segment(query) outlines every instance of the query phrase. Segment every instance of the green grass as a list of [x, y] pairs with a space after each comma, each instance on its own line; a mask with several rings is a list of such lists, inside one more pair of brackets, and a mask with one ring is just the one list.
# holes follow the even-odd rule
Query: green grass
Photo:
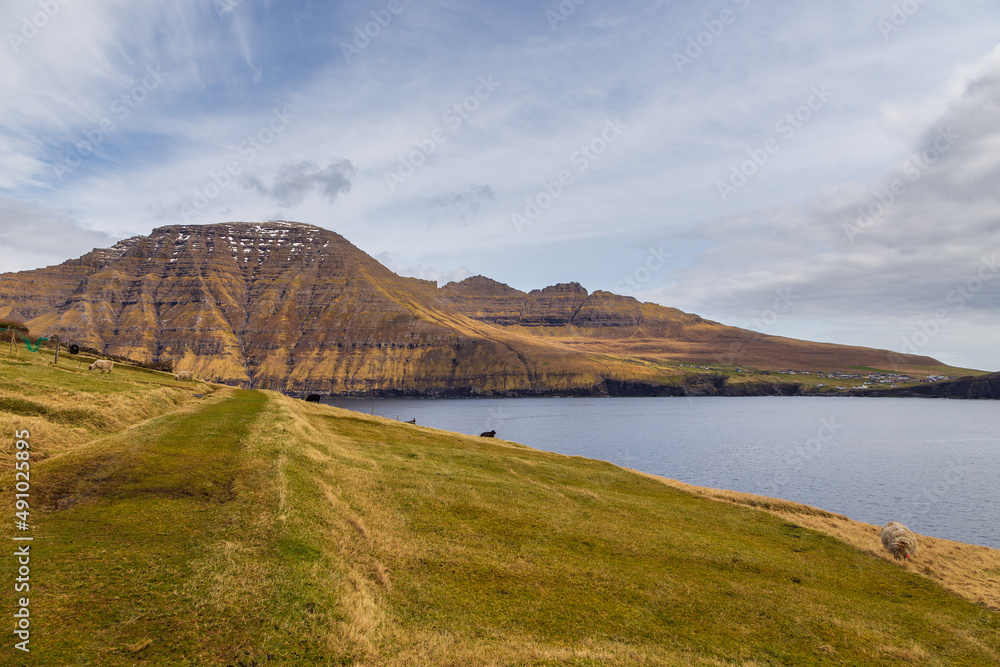
[[[296, 655], [304, 641], [313, 640], [289, 605], [296, 601], [275, 593], [274, 584], [287, 563], [302, 560], [302, 552], [287, 549], [287, 540], [270, 540], [255, 513], [267, 510], [259, 471], [243, 469], [248, 434], [266, 399], [263, 393], [241, 391], [188, 416], [155, 420], [116, 442], [62, 457], [41, 469], [44, 482], [36, 498], [47, 509], [39, 517], [35, 557], [37, 652], [45, 664], [72, 665], [103, 664], [160, 664], [181, 665], [230, 664], [260, 641], [284, 656]], [[249, 561], [232, 570], [233, 555]], [[248, 586], [253, 595], [239, 595], [240, 586]]]
[[[499, 639], [523, 646], [538, 644], [567, 648], [595, 642], [611, 646], [626, 644], [662, 661], [695, 648], [700, 656], [729, 662], [778, 660], [778, 664], [823, 664], [826, 659], [859, 661], [865, 664], [891, 664], [891, 648], [907, 649], [912, 641], [945, 650], [950, 664], [974, 664], [984, 655], [970, 645], [959, 649], [955, 640], [968, 632], [985, 639], [998, 618], [942, 591], [933, 584], [821, 535], [753, 510], [706, 501], [602, 463], [523, 450], [498, 453], [496, 447], [455, 439], [449, 442], [375, 424], [359, 419], [337, 418], [335, 431], [359, 443], [379, 440], [380, 446], [368, 452], [381, 481], [373, 492], [395, 517], [409, 547], [405, 554], [379, 553], [396, 577], [390, 605], [404, 625], [424, 636], [443, 630], [488, 644]], [[993, 640], [991, 656], [995, 661], [998, 642]]]
[[[931, 581], [822, 534], [760, 511], [699, 497], [605, 463], [403, 424], [259, 392], [226, 389], [120, 432], [73, 448], [32, 467], [32, 654], [26, 657], [0, 647], [0, 663], [39, 665], [848, 665], [1000, 665], [1000, 615], [950, 594]], [[31, 382], [58, 387], [62, 381], [50, 367], [21, 383], [26, 401], [39, 401]], [[12, 462], [4, 460], [0, 478], [5, 496], [12, 494]], [[132, 383], [136, 379], [124, 374], [100, 379], [69, 378], [73, 382]], [[13, 581], [13, 558], [0, 559], [0, 582]]]

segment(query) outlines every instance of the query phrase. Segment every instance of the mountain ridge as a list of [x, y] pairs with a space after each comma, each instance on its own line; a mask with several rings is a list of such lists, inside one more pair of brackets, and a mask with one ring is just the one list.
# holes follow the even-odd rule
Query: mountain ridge
[[395, 274], [335, 232], [311, 224], [273, 221], [164, 226], [48, 268], [0, 275], [0, 316], [24, 319], [36, 334], [54, 336], [112, 355], [149, 363], [172, 360], [176, 369], [192, 370], [199, 377], [234, 385], [280, 389], [287, 392], [368, 395], [534, 395], [550, 393], [606, 394], [626, 385], [641, 393], [671, 392], [685, 372], [679, 365], [696, 362], [767, 369], [792, 368], [839, 369], [854, 366], [903, 366], [913, 371], [942, 365], [932, 358], [776, 337], [727, 326], [679, 310], [599, 290], [591, 293], [573, 281], [525, 292], [480, 275], [443, 285]]

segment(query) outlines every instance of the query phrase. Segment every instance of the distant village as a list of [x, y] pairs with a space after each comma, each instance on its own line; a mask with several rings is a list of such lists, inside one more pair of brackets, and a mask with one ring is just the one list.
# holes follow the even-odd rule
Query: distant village
[[[807, 371], [790, 370], [778, 371], [778, 374], [791, 375], [814, 375], [818, 377], [839, 380], [864, 380], [863, 384], [850, 387], [854, 389], [865, 389], [870, 388], [868, 383], [897, 387], [899, 383], [910, 383], [914, 382], [929, 383], [945, 380], [953, 379], [953, 376], [946, 376], [934, 375], [918, 378], [903, 374], [878, 372], [866, 374], [860, 373], [845, 373], [838, 371], [827, 373], [814, 373]], [[847, 390], [849, 387], [837, 386], [837, 390]], [[827, 385], [820, 383], [815, 386], [821, 388]]]
[[[782, 371], [756, 371], [761, 375], [769, 375], [774, 374], [798, 376], [812, 376], [825, 379], [840, 380], [862, 381], [862, 384], [854, 384], [850, 386], [836, 385], [833, 389], [844, 391], [851, 389], [867, 389], [874, 385], [887, 385], [892, 389], [902, 383], [931, 383], [954, 379], [954, 376], [936, 375], [921, 377], [912, 377], [905, 374], [884, 372], [860, 373], [846, 373], [841, 371], [827, 372], [818, 372], [789, 369]], [[690, 364], [681, 364], [681, 366], [703, 370], [716, 371], [723, 371], [727, 370], [742, 373], [746, 372], [743, 368], [724, 369], [708, 366], [701, 366]], [[816, 383], [815, 388], [827, 388], [827, 383]]]

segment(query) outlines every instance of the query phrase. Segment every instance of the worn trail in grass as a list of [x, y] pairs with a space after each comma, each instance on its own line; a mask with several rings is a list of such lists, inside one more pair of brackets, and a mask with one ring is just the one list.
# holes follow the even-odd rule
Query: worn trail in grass
[[[61, 457], [38, 469], [39, 499], [47, 509], [38, 519], [35, 547], [35, 656], [44, 665], [166, 664], [177, 665], [236, 664], [248, 645], [264, 644], [288, 657], [301, 653], [300, 644], [307, 637], [276, 592], [275, 583], [281, 571], [279, 549], [264, 533], [268, 519], [265, 472], [247, 467], [247, 439], [267, 399], [261, 392], [228, 391], [196, 413], [158, 419], [116, 438]], [[230, 551], [239, 550], [243, 567], [232, 568]]]

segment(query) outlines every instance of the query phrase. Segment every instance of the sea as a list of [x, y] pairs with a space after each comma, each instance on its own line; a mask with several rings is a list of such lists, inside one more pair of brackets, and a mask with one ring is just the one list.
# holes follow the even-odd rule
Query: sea
[[325, 402], [365, 413], [473, 435], [495, 429], [496, 437], [548, 451], [591, 458], [695, 485], [760, 494], [808, 504], [874, 525], [900, 520], [917, 533], [1000, 549], [1000, 401], [834, 397], [693, 397], [667, 398], [366, 399], [330, 399]]

